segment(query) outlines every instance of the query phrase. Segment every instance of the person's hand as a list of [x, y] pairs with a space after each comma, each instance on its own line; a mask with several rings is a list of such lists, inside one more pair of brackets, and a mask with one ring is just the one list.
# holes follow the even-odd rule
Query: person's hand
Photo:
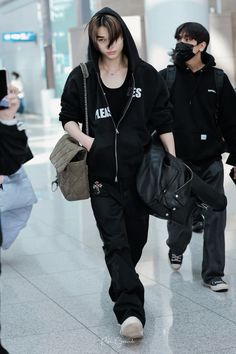
[[18, 95], [19, 91], [16, 87], [10, 86], [9, 88], [9, 92], [6, 98], [8, 98], [7, 99], [9, 103], [9, 108], [4, 109], [0, 110], [0, 119], [3, 120], [9, 120], [13, 119], [19, 107], [19, 102]]
[[94, 138], [88, 136], [86, 140], [86, 146], [85, 147], [87, 150], [89, 152], [91, 148], [94, 141]]

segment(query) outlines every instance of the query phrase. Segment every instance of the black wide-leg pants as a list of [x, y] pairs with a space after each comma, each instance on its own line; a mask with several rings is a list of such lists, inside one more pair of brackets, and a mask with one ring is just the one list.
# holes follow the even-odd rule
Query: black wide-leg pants
[[[226, 215], [226, 210], [220, 211], [214, 211], [210, 208], [204, 213], [205, 221], [203, 249], [202, 272], [201, 274], [204, 281], [208, 282], [212, 279], [224, 276], [225, 258], [225, 237]], [[180, 255], [183, 254], [191, 240], [192, 234], [192, 218], [189, 218], [188, 223], [185, 225], [178, 224], [172, 221], [168, 223], [168, 230], [169, 236], [166, 244], [169, 246], [173, 253]], [[197, 167], [191, 166], [194, 172], [198, 174], [204, 181], [212, 186], [217, 192], [224, 193], [224, 189], [223, 185], [224, 179], [224, 173], [222, 161], [216, 161], [206, 168]]]
[[144, 288], [135, 269], [135, 267], [141, 256], [143, 248], [147, 240], [149, 217], [148, 213], [138, 196], [135, 184], [124, 181], [116, 183], [110, 184], [95, 180], [91, 185], [91, 204], [103, 244], [106, 264], [111, 277], [111, 285], [109, 291], [110, 296], [114, 303], [114, 312], [120, 325], [127, 317], [134, 316], [139, 318], [143, 325], [145, 324], [144, 299]]

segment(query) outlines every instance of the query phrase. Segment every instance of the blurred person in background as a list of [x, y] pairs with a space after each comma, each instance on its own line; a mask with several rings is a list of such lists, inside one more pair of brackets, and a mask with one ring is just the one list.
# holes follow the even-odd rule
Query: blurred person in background
[[[2, 346], [1, 340], [1, 336], [0, 338], [0, 352], [3, 354], [9, 354], [6, 349]], [[0, 248], [1, 246], [2, 242], [2, 238], [1, 223], [1, 210], [0, 213]], [[0, 256], [0, 276], [1, 274], [1, 254]], [[1, 185], [2, 176], [0, 176], [0, 183]], [[1, 323], [0, 325], [0, 332], [1, 330]]]
[[27, 222], [31, 213], [32, 207], [37, 200], [31, 184], [23, 167], [23, 164], [33, 158], [32, 153], [28, 145], [28, 139], [22, 123], [15, 116], [19, 106], [18, 92], [18, 88], [11, 86], [9, 92], [10, 92], [6, 98], [9, 104], [9, 108], [0, 109], [0, 176], [1, 180], [0, 199], [2, 237], [2, 249], [8, 249]]
[[19, 92], [17, 87], [10, 86], [8, 96], [6, 96], [9, 103], [9, 108], [3, 109], [0, 110], [0, 175], [10, 175], [17, 171], [25, 160], [32, 158], [32, 154], [29, 154], [27, 142], [27, 137], [24, 129], [20, 127], [16, 118], [16, 113], [19, 107], [19, 101], [18, 96]]
[[[19, 92], [17, 87], [10, 86], [9, 93], [6, 97], [8, 104], [8, 108], [0, 109], [0, 248], [8, 248], [19, 232], [26, 224], [31, 212], [32, 206], [37, 200], [32, 187], [28, 178], [22, 167], [22, 165], [33, 157], [28, 145], [28, 139], [21, 123], [16, 120], [16, 113], [19, 107], [19, 100], [18, 96]], [[0, 349], [1, 353], [8, 353], [2, 346], [0, 340]], [[0, 273], [1, 271], [1, 261], [0, 263]]]
[[19, 107], [17, 111], [17, 113], [23, 114], [25, 109], [24, 92], [23, 84], [21, 78], [20, 74], [14, 71], [11, 74], [12, 78], [11, 83], [12, 86], [17, 88], [18, 90], [18, 97], [20, 102]]
[[[9, 154], [8, 144], [15, 144], [15, 148], [17, 152], [19, 145], [19, 141], [15, 140], [15, 135], [10, 138], [8, 134], [11, 130], [10, 126], [3, 124], [14, 119], [14, 118], [19, 106], [19, 101], [17, 95], [19, 89], [11, 87], [10, 89], [10, 93], [8, 96], [9, 108], [4, 110], [0, 110], [0, 186], [2, 189], [2, 184], [4, 180], [4, 176], [8, 171], [8, 160], [12, 159], [11, 153]], [[2, 240], [1, 219], [1, 209], [0, 211], [0, 247], [2, 244]], [[2, 346], [0, 341], [0, 347], [1, 353], [9, 353]], [[26, 143], [21, 140], [20, 144], [20, 148], [24, 147]], [[0, 263], [0, 274], [1, 272], [1, 262]], [[17, 166], [18, 168], [18, 163]], [[1, 261], [1, 257], [0, 260]]]
[[[225, 151], [225, 143], [230, 153], [226, 163], [234, 167], [234, 179], [236, 176], [236, 94], [227, 76], [222, 70], [214, 68], [216, 64], [212, 55], [208, 54], [206, 50], [210, 40], [209, 32], [200, 23], [188, 22], [179, 26], [175, 31], [176, 46], [172, 53], [173, 66], [169, 66], [160, 72], [170, 89], [171, 101], [173, 105], [173, 131], [176, 147], [176, 155], [192, 168], [195, 173], [219, 192], [224, 194], [224, 172], [221, 155]], [[203, 220], [203, 209], [197, 207], [192, 216], [195, 222], [204, 223], [204, 237], [203, 250], [202, 273], [203, 284], [215, 292], [228, 291], [228, 284], [223, 280], [225, 263], [225, 239], [226, 211], [213, 211], [210, 207], [205, 211]], [[169, 260], [173, 271], [181, 268], [184, 253], [192, 237], [192, 218], [187, 225], [182, 226], [172, 221], [167, 223], [169, 236], [167, 242], [169, 249]], [[199, 230], [203, 231], [203, 225], [199, 224]], [[219, 74], [223, 85], [219, 85]]]
[[[89, 136], [85, 134], [85, 123], [83, 88], [83, 77], [80, 67], [76, 67], [68, 77], [61, 100], [61, 108], [60, 119], [66, 131], [75, 139], [88, 150], [88, 166], [91, 202], [94, 214], [103, 244], [106, 264], [111, 277], [111, 283], [109, 294], [114, 304], [114, 312], [118, 321], [121, 325], [120, 334], [128, 338], [141, 338], [143, 334], [143, 328], [145, 324], [144, 297], [144, 288], [135, 269], [147, 240], [149, 217], [148, 212], [139, 198], [136, 187], [136, 176], [146, 148], [151, 140], [151, 133], [156, 129], [166, 150], [175, 155], [172, 131], [168, 91], [164, 81], [155, 69], [140, 58], [136, 46], [129, 30], [119, 14], [108, 8], [104, 8], [92, 17], [88, 25], [89, 41], [89, 54], [91, 61], [87, 63], [89, 74], [87, 81], [89, 128]], [[79, 125], [79, 121], [84, 126], [81, 132]]]

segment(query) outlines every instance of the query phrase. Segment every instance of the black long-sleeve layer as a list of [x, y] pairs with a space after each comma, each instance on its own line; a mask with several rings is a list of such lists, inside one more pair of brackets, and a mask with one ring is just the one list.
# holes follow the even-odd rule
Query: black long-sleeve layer
[[[89, 77], [87, 81], [88, 105], [89, 131], [89, 135], [95, 138], [92, 148], [88, 155], [89, 174], [93, 176], [98, 176], [107, 180], [114, 180], [116, 173], [116, 165], [118, 160], [119, 170], [119, 178], [128, 178], [134, 176], [143, 157], [144, 150], [152, 138], [150, 134], [153, 130], [157, 130], [159, 135], [172, 131], [172, 125], [171, 106], [169, 100], [168, 90], [163, 79], [152, 66], [140, 60], [137, 64], [133, 74], [131, 71], [131, 81], [130, 86], [132, 88], [129, 96], [124, 104], [124, 109], [121, 121], [117, 117], [117, 122], [113, 122], [111, 117], [109, 104], [106, 100], [100, 79], [92, 63], [87, 63], [89, 71]], [[69, 76], [65, 86], [61, 100], [61, 106], [60, 119], [63, 125], [70, 121], [81, 122], [85, 132], [84, 116], [85, 118], [84, 107], [83, 80], [81, 69], [77, 66]], [[119, 133], [115, 141], [116, 131], [113, 123], [118, 125]]]
[[18, 130], [17, 124], [10, 126], [0, 123], [0, 175], [10, 175], [17, 171], [23, 163], [31, 159], [33, 156], [28, 146], [27, 141], [27, 136], [24, 130]]
[[[220, 159], [225, 147], [224, 139], [229, 149], [230, 153], [226, 163], [236, 166], [236, 94], [226, 74], [224, 74], [223, 87], [220, 95], [218, 99], [213, 66], [210, 64], [215, 63], [209, 54], [209, 64], [202, 69], [194, 73], [189, 69], [176, 67], [176, 75], [175, 82], [171, 90], [171, 101], [173, 105], [173, 119], [174, 117], [173, 130], [175, 140], [177, 156], [187, 161], [197, 164], [209, 164], [215, 160]], [[159, 73], [166, 79], [166, 68]], [[217, 104], [219, 99], [219, 111], [216, 118]]]
[[[164, 134], [172, 131], [172, 119], [170, 111], [169, 93], [164, 80], [151, 65], [140, 59], [134, 40], [130, 32], [120, 15], [108, 8], [104, 8], [98, 14], [109, 14], [116, 17], [122, 27], [124, 50], [128, 63], [128, 71], [130, 76], [129, 85], [131, 89], [129, 95], [124, 101], [116, 119], [112, 117], [111, 110], [102, 85], [99, 68], [99, 60], [100, 54], [90, 37], [89, 42], [89, 56], [91, 60], [87, 63], [89, 74], [87, 81], [88, 111], [89, 135], [95, 138], [88, 154], [88, 167], [89, 175], [112, 181], [119, 179], [131, 179], [135, 178], [137, 170], [143, 158], [145, 148], [151, 139], [151, 133], [155, 128], [158, 134]], [[65, 86], [61, 101], [61, 108], [60, 119], [63, 124], [70, 121], [81, 122], [85, 131], [84, 116], [83, 79], [80, 67], [76, 67], [70, 74]]]

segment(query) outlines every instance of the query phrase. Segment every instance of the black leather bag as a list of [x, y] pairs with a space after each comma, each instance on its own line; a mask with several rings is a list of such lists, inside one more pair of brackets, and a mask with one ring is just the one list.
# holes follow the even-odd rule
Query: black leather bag
[[168, 220], [174, 220], [181, 223], [185, 223], [188, 216], [194, 206], [194, 199], [190, 198], [191, 190], [191, 184], [193, 176], [192, 170], [180, 160], [165, 151], [156, 134], [152, 137], [152, 142], [144, 156], [137, 177], [137, 189], [140, 196], [144, 203], [148, 208], [151, 215]]
[[154, 134], [150, 145], [145, 154], [137, 175], [137, 187], [138, 193], [144, 203], [148, 208], [151, 215], [168, 220], [172, 220], [181, 224], [185, 224], [197, 205], [207, 209], [209, 206], [216, 210], [223, 210], [227, 204], [227, 200], [225, 196], [216, 191], [197, 176], [184, 162], [165, 151], [157, 134]]

